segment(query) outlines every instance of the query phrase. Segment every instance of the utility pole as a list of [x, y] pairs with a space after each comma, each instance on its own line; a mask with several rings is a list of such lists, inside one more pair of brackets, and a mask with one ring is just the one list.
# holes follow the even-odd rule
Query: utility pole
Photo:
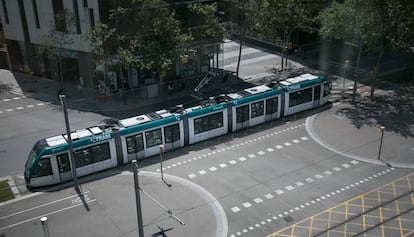
[[143, 227], [142, 216], [142, 212], [140, 196], [140, 192], [138, 176], [138, 171], [137, 162], [138, 161], [134, 160], [132, 162], [134, 177], [134, 184], [136, 203], [137, 218], [138, 224], [138, 236], [140, 237], [144, 237]]
[[378, 155], [378, 160], [382, 159], [380, 158], [381, 154], [381, 150], [383, 141], [383, 137], [385, 128], [385, 126], [381, 126], [379, 127], [381, 135], [379, 150]]
[[72, 177], [74, 181], [75, 190], [78, 192], [80, 191], [79, 187], [76, 170], [76, 165], [74, 157], [75, 157], [74, 154], [72, 140], [70, 131], [70, 127], [68, 117], [67, 110], [65, 102], [65, 95], [63, 94], [59, 94], [60, 101], [63, 108], [65, 121], [67, 136], [68, 145], [69, 151], [69, 156], [72, 173]]
[[[352, 43], [347, 41], [345, 41], [345, 44], [347, 44], [356, 48], [358, 48], [358, 53], [356, 69], [356, 75], [358, 75], [360, 66], [360, 62], [362, 47], [362, 42], [360, 42], [357, 44]], [[354, 78], [353, 92], [352, 99], [352, 103], [356, 102], [355, 101], [355, 99], [357, 88], [357, 76], [355, 77]]]
[[160, 151], [160, 168], [161, 176], [161, 180], [164, 181], [163, 172], [163, 159], [164, 145], [160, 145], [159, 147]]

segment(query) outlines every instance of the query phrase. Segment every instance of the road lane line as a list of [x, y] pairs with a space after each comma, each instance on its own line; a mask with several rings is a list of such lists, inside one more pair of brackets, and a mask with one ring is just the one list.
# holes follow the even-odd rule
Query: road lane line
[[[43, 207], [56, 203], [69, 199], [74, 197], [78, 197], [77, 193], [76, 195], [69, 196], [64, 198], [60, 199], [50, 202], [43, 204], [27, 209], [14, 213], [10, 214], [6, 216], [0, 217], [0, 221], [1, 220], [17, 215], [27, 212]], [[81, 194], [86, 194], [90, 192], [91, 191], [86, 191]]]
[[[34, 220], [39, 220], [41, 217], [48, 216], [71, 209], [75, 207], [81, 206], [85, 205], [83, 203], [79, 203], [79, 204], [74, 205], [61, 209], [51, 212], [38, 216], [22, 221], [18, 222], [8, 226], [2, 227], [1, 226], [0, 231], [3, 230], [20, 225]], [[94, 202], [97, 200], [95, 199], [85, 202], [88, 203]]]

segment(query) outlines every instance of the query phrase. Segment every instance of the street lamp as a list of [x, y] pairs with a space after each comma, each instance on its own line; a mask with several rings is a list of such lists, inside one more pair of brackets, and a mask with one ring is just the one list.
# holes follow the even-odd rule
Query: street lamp
[[287, 52], [286, 48], [288, 43], [289, 43], [290, 39], [290, 36], [293, 31], [298, 28], [300, 27], [298, 26], [293, 27], [289, 32], [288, 32], [286, 40], [283, 42], [282, 55], [281, 60], [282, 58], [281, 63], [282, 63], [281, 66], [283, 71], [284, 67], [283, 64], [284, 64], [283, 60], [284, 62], [284, 53], [286, 49], [286, 67], [287, 65]]
[[164, 181], [163, 172], [163, 159], [164, 145], [160, 145], [159, 147], [160, 151], [160, 168], [161, 176], [161, 180]]
[[379, 127], [381, 135], [379, 150], [378, 155], [378, 160], [380, 160], [381, 150], [383, 141], [383, 137], [385, 128], [385, 126], [381, 126]]
[[70, 128], [67, 110], [65, 102], [65, 95], [63, 94], [59, 94], [59, 98], [61, 102], [63, 109], [65, 121], [67, 136], [68, 145], [69, 153], [69, 157], [70, 163], [72, 170], [72, 177], [74, 181], [75, 189], [78, 193], [80, 191], [79, 187], [76, 169], [75, 157], [73, 149], [72, 139], [71, 137]]
[[48, 221], [47, 223], [48, 218], [46, 217], [41, 217], [40, 220], [41, 222], [44, 235], [44, 237], [50, 237], [50, 234], [48, 226]]
[[[356, 69], [357, 73], [359, 73], [360, 64], [361, 52], [362, 47], [362, 43], [360, 41], [358, 44], [350, 43], [352, 42], [345, 41], [345, 44], [350, 45], [350, 46], [358, 48], [358, 53]], [[353, 90], [352, 103], [356, 102], [355, 101], [356, 92], [357, 88], [357, 77], [354, 77], [354, 83]]]
[[138, 165], [136, 160], [132, 160], [132, 165], [134, 177], [134, 186], [136, 202], [137, 219], [138, 225], [138, 236], [140, 237], [144, 237], [143, 225], [142, 210], [141, 205], [140, 192], [138, 176]]

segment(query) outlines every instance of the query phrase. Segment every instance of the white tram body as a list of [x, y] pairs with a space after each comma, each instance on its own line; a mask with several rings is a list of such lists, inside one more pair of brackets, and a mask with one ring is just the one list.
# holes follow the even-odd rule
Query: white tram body
[[[265, 85], [254, 86], [237, 92], [210, 98], [207, 102], [200, 102], [199, 105], [188, 108], [179, 107], [179, 111], [172, 112], [163, 110], [120, 120], [114, 123], [102, 125], [76, 131], [71, 133], [76, 171], [78, 176], [83, 176], [119, 165], [128, 163], [132, 160], [138, 160], [160, 154], [160, 145], [164, 145], [164, 151], [168, 151], [199, 142], [259, 124], [323, 105], [328, 102], [330, 93], [330, 84], [324, 77], [320, 77], [310, 74], [304, 74], [299, 76]], [[69, 158], [68, 140], [65, 134], [52, 137], [39, 140], [34, 146], [28, 158], [25, 168], [25, 181], [28, 186], [35, 187], [50, 185], [72, 180], [72, 165]]]
[[[25, 177], [30, 177], [26, 182], [28, 186], [35, 187], [61, 183], [72, 179], [71, 163], [69, 157], [67, 135], [59, 135], [49, 138], [43, 139], [37, 142], [29, 156], [26, 164], [25, 173]], [[103, 130], [98, 127], [91, 127], [93, 128], [84, 129], [70, 133], [73, 141], [73, 147], [75, 158], [77, 176], [83, 176], [106, 169], [117, 166], [116, 151], [113, 133]]]
[[166, 152], [184, 146], [184, 131], [182, 118], [182, 114], [175, 114], [171, 113], [166, 110], [160, 110], [153, 113], [138, 116], [121, 120], [118, 122], [120, 126], [119, 131], [123, 155], [123, 163], [127, 163], [133, 160], [138, 160], [158, 154], [160, 151], [159, 145], [163, 145]]
[[317, 107], [328, 102], [330, 93], [330, 85], [325, 78], [316, 76], [311, 74], [304, 74], [299, 76], [287, 79], [279, 82], [283, 91], [283, 96], [284, 100], [283, 109], [284, 110], [283, 115], [285, 116], [293, 114], [313, 108]]
[[232, 131], [234, 131], [253, 126], [275, 119], [280, 117], [280, 104], [281, 99], [280, 90], [271, 88], [262, 84], [261, 86], [252, 87], [239, 92], [233, 93], [226, 95], [231, 99], [232, 111], [231, 109], [232, 117], [231, 123], [232, 125]]
[[188, 131], [185, 133], [188, 134], [188, 144], [192, 144], [226, 134], [228, 131], [228, 120], [227, 103], [220, 103], [218, 104], [210, 105], [205, 107], [201, 106], [192, 107], [184, 110], [184, 113], [188, 122]]

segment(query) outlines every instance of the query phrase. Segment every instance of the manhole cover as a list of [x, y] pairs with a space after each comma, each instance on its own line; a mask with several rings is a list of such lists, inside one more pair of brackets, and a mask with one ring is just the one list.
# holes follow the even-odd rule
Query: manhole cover
[[286, 216], [288, 217], [282, 218], [288, 223], [289, 223], [293, 221], [293, 218], [290, 216]]

